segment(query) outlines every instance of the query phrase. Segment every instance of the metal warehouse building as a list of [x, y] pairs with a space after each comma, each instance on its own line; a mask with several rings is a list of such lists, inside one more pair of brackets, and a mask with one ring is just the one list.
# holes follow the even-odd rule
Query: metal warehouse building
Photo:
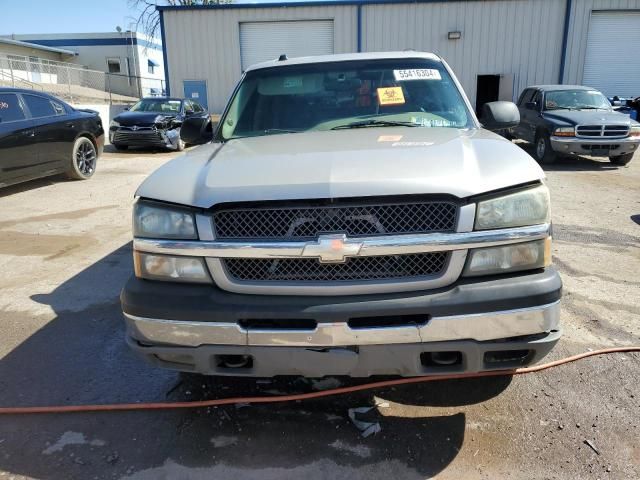
[[159, 7], [167, 84], [171, 94], [197, 99], [212, 112], [221, 112], [244, 69], [254, 63], [275, 58], [284, 53], [291, 57], [333, 53], [365, 52], [413, 49], [433, 52], [442, 56], [453, 68], [474, 105], [497, 99], [514, 100], [526, 85], [552, 83], [585, 84], [601, 90], [608, 96], [640, 96], [640, 0], [416, 0], [412, 1], [374, 0], [344, 0], [324, 1], [310, 0], [306, 2], [285, 3], [235, 4], [179, 7], [169, 6]]

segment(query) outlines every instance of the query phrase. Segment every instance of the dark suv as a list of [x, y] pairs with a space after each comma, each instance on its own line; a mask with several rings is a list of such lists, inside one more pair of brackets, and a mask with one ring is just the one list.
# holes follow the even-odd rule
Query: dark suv
[[610, 103], [602, 93], [589, 87], [565, 85], [528, 86], [517, 99], [521, 119], [519, 125], [510, 130], [511, 137], [522, 139], [535, 144], [535, 156], [540, 163], [550, 164], [556, 160], [558, 154], [578, 154], [605, 157], [609, 157], [611, 162], [618, 165], [626, 165], [631, 159], [640, 142], [640, 123], [631, 120], [629, 116], [613, 111]]

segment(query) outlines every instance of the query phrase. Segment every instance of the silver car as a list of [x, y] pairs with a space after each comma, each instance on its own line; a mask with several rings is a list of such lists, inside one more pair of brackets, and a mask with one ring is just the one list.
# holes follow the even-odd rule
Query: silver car
[[[453, 72], [441, 58], [430, 53], [401, 52], [339, 55], [277, 60], [247, 68], [212, 136], [185, 121], [181, 129], [186, 143], [208, 142], [161, 167], [139, 187], [133, 214], [135, 271], [121, 293], [129, 345], [145, 359], [161, 367], [213, 375], [275, 376], [282, 375], [326, 376], [419, 375], [502, 369], [531, 364], [545, 356], [560, 338], [559, 315], [561, 280], [551, 264], [551, 228], [549, 197], [542, 170], [530, 156], [504, 138], [482, 127]], [[484, 106], [484, 127], [499, 130], [515, 127], [520, 119], [515, 104], [496, 101]]]

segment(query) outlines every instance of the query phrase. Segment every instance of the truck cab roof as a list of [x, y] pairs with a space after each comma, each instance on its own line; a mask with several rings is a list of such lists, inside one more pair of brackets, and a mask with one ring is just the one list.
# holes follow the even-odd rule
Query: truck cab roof
[[438, 61], [442, 59], [435, 54], [427, 52], [421, 52], [410, 50], [405, 51], [387, 52], [375, 52], [359, 53], [337, 54], [302, 57], [281, 60], [276, 59], [251, 65], [246, 70], [247, 72], [260, 69], [296, 65], [326, 63], [366, 60], [394, 59], [417, 58], [423, 58]]

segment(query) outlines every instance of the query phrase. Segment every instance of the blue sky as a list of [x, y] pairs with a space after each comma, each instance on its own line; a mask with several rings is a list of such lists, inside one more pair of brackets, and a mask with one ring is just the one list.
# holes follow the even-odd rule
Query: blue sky
[[[36, 33], [82, 33], [115, 31], [117, 25], [125, 30], [129, 29], [129, 25], [137, 16], [135, 11], [129, 8], [127, 0], [0, 0], [1, 13], [0, 34], [5, 35], [13, 33], [19, 34]], [[269, 0], [250, 0], [257, 4]], [[243, 3], [247, 0], [236, 0]]]
[[124, 30], [128, 30], [128, 25], [133, 19], [127, 17], [135, 17], [135, 11], [129, 9], [127, 0], [0, 0], [1, 9], [0, 34], [53, 33], [65, 33], [104, 32], [115, 31], [116, 26], [121, 26]]

